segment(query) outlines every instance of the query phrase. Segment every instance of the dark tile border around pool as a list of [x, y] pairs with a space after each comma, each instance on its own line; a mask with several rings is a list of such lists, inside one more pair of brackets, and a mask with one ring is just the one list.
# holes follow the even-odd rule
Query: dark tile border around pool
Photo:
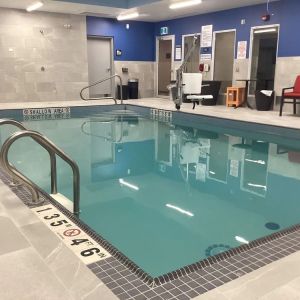
[[[42, 197], [45, 202], [41, 205], [52, 203], [95, 240], [112, 254], [112, 257], [105, 260], [99, 261], [88, 266], [95, 275], [120, 299], [132, 299], [136, 300], [149, 299], [172, 299], [185, 300], [193, 298], [264, 266], [288, 255], [300, 250], [300, 224], [257, 240], [249, 244], [238, 247], [188, 266], [176, 271], [157, 278], [152, 278], [140, 269], [132, 262], [86, 225], [48, 195], [42, 191], [40, 191]], [[35, 207], [30, 204], [31, 195], [24, 187], [20, 186], [9, 187], [28, 207]], [[9, 179], [0, 169], [0, 178], [5, 184], [9, 185]]]

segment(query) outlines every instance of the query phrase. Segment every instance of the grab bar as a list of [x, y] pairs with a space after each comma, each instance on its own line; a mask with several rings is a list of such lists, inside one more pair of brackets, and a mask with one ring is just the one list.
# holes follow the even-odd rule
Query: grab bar
[[107, 142], [118, 143], [122, 142], [123, 138], [123, 118], [121, 118], [121, 135], [119, 139], [118, 140], [111, 138], [106, 137], [95, 134], [90, 133], [86, 131], [85, 130], [85, 126], [86, 124], [97, 123], [102, 123], [100, 124], [108, 123], [112, 123], [116, 120], [115, 119], [108, 121], [99, 120], [95, 120], [85, 121], [81, 126], [81, 132], [87, 135], [100, 138], [106, 141]]
[[85, 101], [92, 100], [109, 99], [114, 99], [115, 103], [117, 104], [117, 103], [116, 99], [112, 97], [94, 98], [86, 98], [83, 96], [83, 92], [91, 87], [95, 86], [102, 83], [117, 77], [119, 79], [120, 83], [120, 92], [121, 104], [123, 104], [123, 100], [122, 87], [122, 77], [116, 74], [114, 75], [96, 82], [90, 85], [85, 87], [80, 91], [80, 95], [81, 99]]
[[4, 167], [10, 174], [14, 178], [16, 178], [27, 186], [31, 193], [34, 201], [38, 202], [39, 196], [34, 184], [31, 180], [21, 173], [13, 166], [9, 163], [8, 158], [8, 153], [10, 148], [14, 142], [21, 138], [26, 137], [30, 137], [45, 149], [47, 150], [50, 155], [51, 171], [51, 194], [57, 194], [57, 179], [56, 158], [56, 154], [71, 166], [73, 174], [73, 212], [77, 217], [80, 212], [80, 175], [78, 166], [75, 161], [70, 158], [60, 149], [52, 142], [47, 138], [41, 134], [35, 131], [25, 130], [24, 131], [16, 132], [5, 141], [2, 147], [0, 155], [1, 162]]
[[[51, 165], [51, 190], [53, 194], [56, 194], [57, 192], [57, 180], [55, 174], [56, 163], [56, 159], [55, 154], [48, 149], [45, 148], [45, 149], [48, 153], [50, 157]], [[3, 125], [12, 125], [17, 127], [20, 129], [25, 131], [28, 130], [23, 124], [15, 120], [9, 119], [0, 119], [0, 126]], [[12, 182], [14, 185], [17, 180], [13, 175], [12, 178]], [[2, 163], [3, 166], [7, 172], [11, 173], [9, 169], [7, 169], [5, 164]], [[40, 143], [39, 140], [36, 140], [37, 144], [38, 142], [43, 148], [43, 145], [41, 144]], [[14, 166], [10, 165], [11, 168]], [[32, 194], [34, 194], [33, 191]], [[33, 198], [36, 199], [36, 197]], [[1, 157], [0, 159], [1, 161]]]
[[17, 127], [22, 130], [27, 130], [27, 128], [21, 123], [17, 121], [10, 119], [0, 119], [0, 126], [3, 125], [13, 125]]

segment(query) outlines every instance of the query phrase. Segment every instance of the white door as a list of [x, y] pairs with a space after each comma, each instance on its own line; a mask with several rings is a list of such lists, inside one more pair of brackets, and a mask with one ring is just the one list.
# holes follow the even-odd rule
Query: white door
[[173, 71], [173, 57], [175, 40], [175, 36], [170, 36], [157, 37], [156, 42], [156, 49], [157, 77], [157, 96], [164, 97], [170, 95], [167, 87], [170, 83], [172, 79]]
[[232, 86], [233, 75], [235, 52], [235, 37], [236, 33], [234, 29], [226, 31], [215, 32], [214, 41], [214, 58], [213, 79], [222, 82], [220, 91], [221, 95], [226, 93], [228, 87]]
[[[90, 85], [96, 82], [106, 78], [112, 75], [112, 63], [113, 59], [112, 54], [112, 40], [109, 38], [100, 38], [88, 37], [87, 45], [88, 57], [88, 67], [89, 83]], [[112, 81], [110, 80], [90, 88], [89, 90], [90, 94], [90, 97], [95, 98], [108, 96], [112, 96]]]

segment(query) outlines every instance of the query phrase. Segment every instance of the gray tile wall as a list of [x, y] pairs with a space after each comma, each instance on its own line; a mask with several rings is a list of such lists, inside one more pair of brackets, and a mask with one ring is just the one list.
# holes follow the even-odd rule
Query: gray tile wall
[[[139, 79], [139, 97], [141, 98], [154, 97], [154, 68], [155, 62], [135, 61], [115, 61], [114, 66], [115, 64], [115, 73], [121, 75], [123, 82], [123, 84], [127, 84], [129, 78], [135, 78]], [[122, 68], [128, 68], [128, 73], [122, 73]]]
[[[79, 100], [79, 90], [88, 83], [87, 60], [86, 24], [84, 16], [37, 12], [31, 13], [22, 10], [4, 9], [0, 9], [0, 102], [54, 101], [75, 100]], [[65, 29], [64, 24], [72, 24], [71, 29]]]

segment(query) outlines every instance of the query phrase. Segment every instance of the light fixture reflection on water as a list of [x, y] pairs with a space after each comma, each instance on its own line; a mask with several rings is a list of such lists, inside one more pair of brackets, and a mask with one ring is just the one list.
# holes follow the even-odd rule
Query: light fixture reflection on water
[[252, 187], [261, 188], [265, 190], [267, 190], [267, 187], [264, 185], [255, 184], [251, 183], [247, 183], [247, 185]]
[[249, 244], [249, 241], [244, 238], [240, 236], [235, 236], [236, 241], [237, 241], [243, 244]]
[[173, 209], [177, 211], [190, 217], [194, 217], [194, 214], [181, 208], [170, 204], [166, 204], [166, 207]]
[[120, 178], [119, 181], [120, 184], [130, 188], [137, 191], [139, 190], [139, 187], [126, 181], [125, 180]]
[[267, 164], [266, 163], [266, 162], [262, 160], [257, 160], [245, 159], [246, 161], [255, 163], [263, 165]]

